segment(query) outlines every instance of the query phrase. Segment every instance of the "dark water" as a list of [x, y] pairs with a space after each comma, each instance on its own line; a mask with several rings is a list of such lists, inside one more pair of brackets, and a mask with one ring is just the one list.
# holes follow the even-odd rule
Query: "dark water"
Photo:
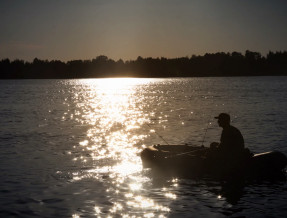
[[[0, 217], [183, 217], [287, 217], [287, 186], [285, 180], [240, 181], [236, 182], [216, 181], [207, 178], [203, 179], [166, 178], [159, 175], [152, 175], [149, 170], [143, 170], [138, 154], [146, 146], [163, 142], [159, 134], [170, 144], [179, 144], [188, 143], [201, 146], [203, 138], [206, 146], [211, 142], [219, 140], [221, 130], [213, 118], [221, 112], [229, 112], [232, 117], [232, 124], [242, 131], [247, 146], [254, 152], [261, 152], [278, 149], [287, 155], [286, 141], [287, 117], [287, 77], [252, 77], [250, 78], [208, 78], [176, 79], [108, 79], [86, 80], [20, 80], [0, 81], [0, 150]], [[205, 139], [203, 134], [208, 126], [208, 130]]]

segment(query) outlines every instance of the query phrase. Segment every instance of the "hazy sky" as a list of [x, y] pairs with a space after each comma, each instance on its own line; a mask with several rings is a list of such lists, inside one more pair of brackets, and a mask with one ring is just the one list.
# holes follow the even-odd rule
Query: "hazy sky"
[[135, 59], [139, 56], [146, 57], [178, 57], [189, 56], [193, 54], [199, 55], [221, 51], [226, 52], [238, 51], [244, 53], [247, 49], [260, 52], [265, 55], [269, 50], [274, 51], [287, 50], [287, 0], [281, 0], [151, 0], [50, 0], [46, 1], [34, 0], [0, 0], [0, 59], [6, 58], [15, 59], [33, 60], [35, 57], [48, 60], [57, 59], [65, 61], [75, 59], [91, 59], [101, 55], [117, 60], [121, 58], [125, 60]]

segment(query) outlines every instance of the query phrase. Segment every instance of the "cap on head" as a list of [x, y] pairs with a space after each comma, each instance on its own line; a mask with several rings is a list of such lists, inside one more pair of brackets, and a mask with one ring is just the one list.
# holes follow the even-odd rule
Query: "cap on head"
[[226, 121], [230, 122], [230, 115], [226, 113], [220, 113], [219, 116], [213, 118], [220, 120]]

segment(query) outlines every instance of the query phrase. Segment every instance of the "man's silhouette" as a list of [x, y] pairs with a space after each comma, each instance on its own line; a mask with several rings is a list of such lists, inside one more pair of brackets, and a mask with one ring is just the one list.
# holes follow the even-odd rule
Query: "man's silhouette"
[[231, 125], [230, 124], [230, 115], [226, 113], [222, 113], [218, 116], [214, 118], [219, 120], [218, 121], [219, 126], [223, 128], [220, 140], [220, 144], [215, 142], [210, 145], [211, 149], [215, 149], [219, 151], [220, 153], [228, 155], [235, 155], [241, 153], [244, 149], [244, 140], [242, 135], [240, 131], [235, 127]]

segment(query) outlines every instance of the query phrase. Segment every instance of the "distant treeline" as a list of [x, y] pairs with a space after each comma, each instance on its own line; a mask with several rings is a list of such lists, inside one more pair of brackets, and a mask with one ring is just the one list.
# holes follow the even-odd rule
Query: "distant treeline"
[[173, 58], [169, 59], [165, 58], [145, 58], [139, 57], [135, 60], [125, 61], [121, 60], [115, 61], [105, 56], [100, 56], [91, 60], [75, 60], [64, 62], [57, 60], [47, 61], [49, 60], [40, 60], [36, 58], [31, 62], [26, 62], [22, 60], [17, 60], [11, 61], [7, 59], [0, 60], [0, 79], [23, 79], [74, 78], [92, 78], [115, 77], [186, 77], [227, 76], [260, 76], [283, 75], [287, 76], [287, 52], [270, 52], [264, 57], [258, 52], [247, 51], [243, 54], [238, 52], [226, 53], [221, 52], [212, 54], [208, 53], [202, 56], [198, 56], [194, 55], [190, 57]]

